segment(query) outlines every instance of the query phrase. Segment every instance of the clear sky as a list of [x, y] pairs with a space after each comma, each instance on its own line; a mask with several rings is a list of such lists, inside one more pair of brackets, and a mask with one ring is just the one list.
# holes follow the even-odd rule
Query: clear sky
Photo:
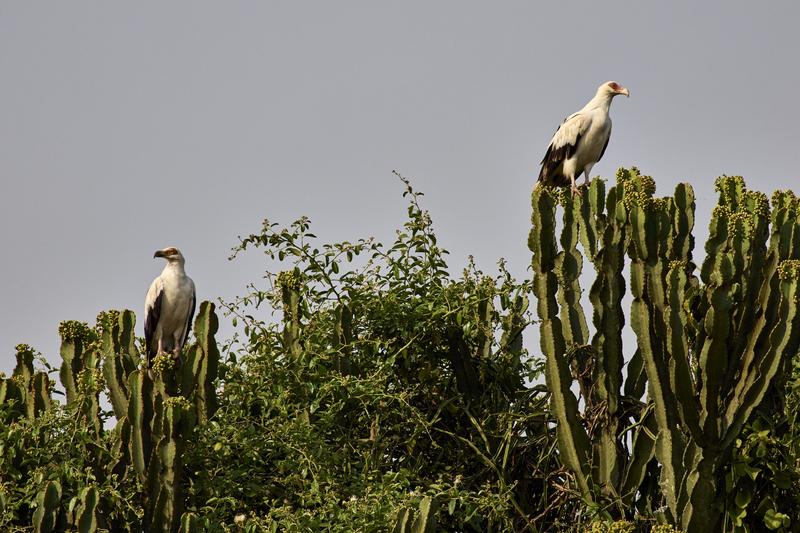
[[406, 213], [400, 185], [390, 172], [396, 168], [423, 191], [442, 245], [451, 251], [452, 272], [459, 273], [469, 253], [488, 271], [503, 256], [517, 276], [527, 275], [530, 192], [547, 143], [562, 118], [583, 106], [601, 82], [615, 79], [630, 89], [632, 97], [615, 99], [610, 147], [593, 172], [610, 178], [620, 165], [636, 165], [656, 178], [660, 193], [669, 193], [679, 181], [688, 180], [696, 187], [702, 236], [714, 198], [713, 179], [720, 174], [743, 174], [751, 186], [765, 191], [796, 186], [800, 114], [797, 104], [800, 3], [792, 2], [442, 2], [271, 2], [233, 1], [108, 2], [98, 1], [42, 2], [0, 1], [0, 370], [11, 370], [15, 343], [26, 342], [58, 361], [57, 322], [68, 318], [93, 322], [98, 311], [110, 308], [142, 309], [146, 288], [163, 266], [152, 252], [170, 244], [182, 248], [200, 299], [231, 298], [261, 276], [264, 264], [258, 252], [231, 263], [227, 258], [239, 235], [257, 231], [263, 218], [285, 223], [309, 214], [319, 237], [336, 241], [374, 235], [388, 241]]

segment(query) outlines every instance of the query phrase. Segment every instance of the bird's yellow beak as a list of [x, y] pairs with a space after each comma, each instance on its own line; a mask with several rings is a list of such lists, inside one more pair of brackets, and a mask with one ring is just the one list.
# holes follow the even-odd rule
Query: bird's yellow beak
[[623, 87], [618, 92], [618, 94], [623, 94], [627, 97], [629, 97], [629, 91], [628, 89]]

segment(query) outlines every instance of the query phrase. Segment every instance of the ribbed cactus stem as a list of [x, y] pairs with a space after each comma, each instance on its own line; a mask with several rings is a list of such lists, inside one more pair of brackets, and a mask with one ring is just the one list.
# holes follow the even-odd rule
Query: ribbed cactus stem
[[178, 396], [165, 399], [163, 406], [163, 416], [158, 427], [154, 427], [154, 434], [160, 436], [154, 447], [148, 471], [148, 491], [145, 510], [145, 524], [149, 524], [148, 531], [161, 531], [168, 533], [179, 528], [183, 505], [183, 495], [181, 482], [182, 458], [184, 443], [195, 423], [193, 406], [183, 397]]
[[302, 351], [302, 347], [300, 338], [301, 316], [301, 297], [300, 290], [302, 286], [302, 277], [299, 269], [295, 268], [294, 270], [280, 273], [277, 281], [281, 291], [283, 307], [283, 318], [284, 326], [283, 335], [284, 347], [290, 354], [297, 358], [301, 357]]
[[580, 300], [582, 293], [579, 280], [582, 271], [583, 257], [578, 250], [579, 233], [580, 199], [575, 199], [570, 193], [564, 192], [561, 196], [561, 202], [563, 206], [563, 225], [560, 239], [562, 251], [558, 253], [555, 259], [554, 271], [558, 279], [558, 301], [560, 308], [560, 315], [564, 339], [568, 346], [582, 346], [588, 343], [588, 328]]
[[334, 312], [334, 329], [332, 342], [333, 346], [338, 352], [334, 362], [334, 366], [339, 373], [346, 374], [351, 372], [349, 352], [353, 339], [353, 314], [348, 304], [340, 303], [336, 308]]
[[33, 525], [35, 533], [49, 533], [56, 530], [61, 497], [62, 491], [60, 483], [56, 481], [48, 481], [42, 491], [39, 492], [36, 499], [37, 507], [33, 517]]
[[0, 418], [0, 422], [7, 423], [26, 415], [26, 406], [27, 396], [25, 391], [18, 383], [15, 376], [5, 378], [0, 378], [0, 403], [7, 407], [6, 415], [6, 419]]
[[34, 356], [33, 349], [29, 346], [25, 344], [16, 345], [16, 359], [17, 363], [12, 374], [16, 379], [17, 384], [24, 389], [28, 388], [33, 378], [34, 372], [33, 360]]
[[153, 403], [153, 383], [145, 371], [136, 370], [129, 375], [128, 381], [129, 399], [127, 420], [130, 425], [130, 437], [129, 452], [134, 469], [138, 476], [140, 483], [145, 483], [147, 475], [147, 468], [152, 448], [151, 439], [151, 425], [154, 414]]
[[800, 260], [786, 260], [781, 263], [778, 269], [781, 298], [776, 323], [769, 336], [769, 344], [765, 354], [757, 363], [745, 369], [735, 389], [735, 396], [729, 404], [722, 421], [723, 428], [726, 432], [724, 446], [730, 446], [736, 438], [755, 407], [760, 404], [783, 360], [794, 357], [800, 347], [800, 318], [797, 307], [800, 302], [800, 292], [798, 288], [800, 281]]
[[31, 383], [28, 395], [27, 408], [27, 416], [32, 419], [38, 416], [49, 408], [51, 403], [50, 386], [50, 381], [48, 375], [44, 372], [36, 372]]
[[85, 356], [95, 338], [95, 334], [86, 323], [75, 321], [64, 321], [59, 326], [59, 334], [61, 338], [61, 345], [60, 352], [62, 359], [60, 374], [61, 382], [65, 389], [68, 403], [76, 402], [80, 393], [77, 380], [78, 374], [85, 366]]
[[438, 504], [436, 500], [430, 496], [425, 496], [420, 502], [416, 510], [407, 508], [401, 510], [396, 521], [393, 529], [393, 533], [432, 533], [436, 531], [436, 514], [438, 510]]
[[75, 512], [75, 518], [73, 523], [79, 533], [93, 533], [97, 530], [98, 526], [97, 509], [99, 498], [98, 490], [93, 486], [87, 486], [82, 489], [78, 497], [79, 502]]
[[100, 337], [100, 356], [103, 362], [103, 372], [108, 390], [108, 394], [116, 416], [119, 421], [127, 415], [128, 405], [128, 393], [127, 384], [128, 376], [137, 368], [139, 359], [135, 344], [135, 315], [130, 309], [119, 312], [114, 311], [99, 314], [97, 321]]
[[206, 529], [203, 524], [203, 520], [195, 513], [187, 512], [182, 515], [180, 522], [180, 526], [177, 533], [205, 533]]
[[[618, 220], [616, 216], [603, 213], [607, 203], [609, 214], [616, 214], [620, 187], [612, 188], [606, 201], [603, 180], [595, 179], [591, 183], [587, 200], [582, 199], [581, 228], [597, 228], [591, 232], [587, 231], [583, 249], [595, 251], [592, 256], [596, 278], [590, 289], [589, 298], [593, 308], [593, 322], [596, 332], [592, 339], [594, 359], [592, 378], [592, 398], [587, 400], [595, 410], [600, 405], [604, 410], [603, 422], [594, 446], [598, 465], [598, 482], [608, 495], [615, 493], [620, 481], [621, 467], [618, 449], [618, 415], [620, 391], [624, 361], [621, 334], [625, 321], [621, 305], [625, 290], [625, 283], [622, 275], [626, 241], [625, 218]], [[593, 243], [588, 239], [592, 233], [598, 240]]]
[[537, 313], [540, 320], [540, 345], [546, 359], [546, 380], [551, 393], [551, 405], [557, 420], [557, 431], [561, 461], [573, 472], [580, 491], [587, 501], [592, 501], [589, 439], [578, 415], [578, 402], [570, 387], [572, 380], [568, 362], [566, 358], [566, 347], [556, 297], [558, 290], [558, 279], [555, 272], [557, 252], [555, 230], [556, 224], [555, 215], [557, 203], [554, 190], [538, 185], [533, 191], [532, 198], [533, 213], [532, 218], [533, 225], [529, 239], [529, 247], [533, 253], [532, 262], [534, 292], [537, 299]]
[[194, 327], [196, 341], [189, 349], [183, 367], [182, 395], [189, 398], [193, 392], [196, 416], [201, 423], [205, 423], [214, 413], [217, 407], [215, 384], [217, 378], [220, 356], [215, 337], [218, 327], [218, 320], [213, 303], [205, 301], [200, 304]]
[[0, 390], [0, 403], [7, 398], [14, 398], [19, 402], [15, 409], [19, 413], [24, 413], [27, 418], [34, 419], [49, 407], [51, 402], [50, 389], [50, 382], [46, 373], [34, 370], [33, 362], [34, 358], [34, 350], [28, 344], [18, 344], [16, 348], [16, 354], [17, 364], [13, 372], [11, 380]]

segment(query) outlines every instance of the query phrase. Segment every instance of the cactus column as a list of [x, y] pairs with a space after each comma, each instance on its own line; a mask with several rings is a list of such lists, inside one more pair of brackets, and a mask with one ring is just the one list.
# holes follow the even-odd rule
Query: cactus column
[[[800, 271], [800, 203], [790, 192], [775, 193], [771, 215], [766, 195], [747, 190], [741, 177], [722, 177], [718, 181], [719, 200], [712, 217], [705, 258], [698, 276], [692, 258], [695, 197], [690, 186], [679, 184], [672, 197], [655, 198], [655, 181], [634, 169], [618, 171], [616, 185], [605, 196], [602, 182], [595, 179], [581, 197], [560, 196], [563, 212], [560, 252], [556, 238], [556, 210], [560, 192], [540, 186], [533, 191], [533, 228], [530, 239], [541, 344], [547, 363], [546, 375], [556, 419], [561, 461], [574, 473], [576, 486], [587, 501], [600, 503], [610, 514], [630, 514], [630, 504], [645, 501], [642, 492], [654, 453], [659, 462], [659, 485], [669, 520], [691, 533], [719, 528], [720, 506], [716, 498], [724, 463], [736, 438], [782, 368], [800, 345], [800, 321], [796, 309]], [[586, 344], [589, 335], [580, 304], [581, 255], [576, 248], [576, 235], [598, 274], [588, 295], [593, 307], [591, 347]], [[625, 291], [624, 254], [630, 257], [631, 324], [637, 338], [637, 348], [628, 354], [627, 377], [622, 383], [623, 351], [621, 332], [625, 322], [621, 302]], [[583, 400], [579, 403], [571, 388], [576, 380]], [[647, 383], [647, 404], [640, 402]]]

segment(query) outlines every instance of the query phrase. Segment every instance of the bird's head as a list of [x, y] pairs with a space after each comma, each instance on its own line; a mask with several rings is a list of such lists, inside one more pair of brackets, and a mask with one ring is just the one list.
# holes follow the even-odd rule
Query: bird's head
[[608, 81], [600, 86], [598, 89], [598, 94], [602, 94], [612, 98], [617, 95], [623, 94], [627, 97], [629, 97], [629, 93], [628, 89], [622, 86], [618, 83], [614, 81]]
[[169, 247], [162, 249], [155, 252], [153, 258], [162, 258], [166, 259], [168, 263], [178, 263], [182, 264], [186, 261], [180, 251], [175, 247]]

